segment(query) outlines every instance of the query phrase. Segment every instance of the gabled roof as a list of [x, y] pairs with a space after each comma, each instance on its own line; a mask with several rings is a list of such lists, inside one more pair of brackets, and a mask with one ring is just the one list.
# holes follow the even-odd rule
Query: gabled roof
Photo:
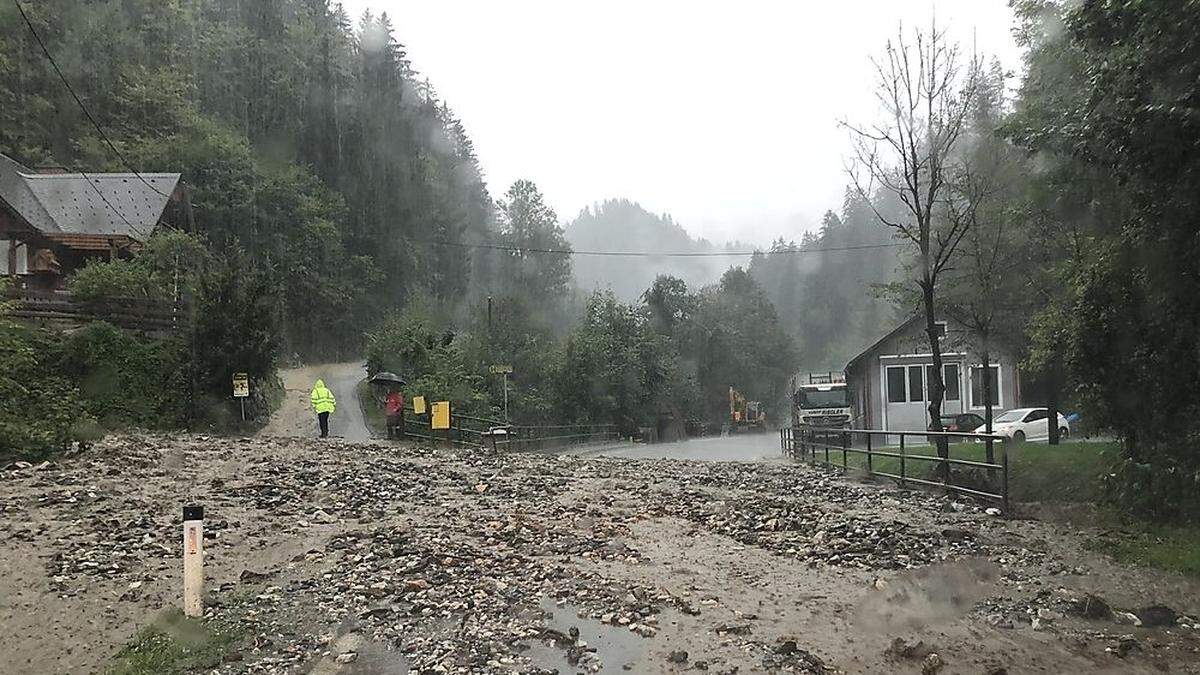
[[923, 318], [919, 315], [915, 315], [904, 321], [867, 347], [849, 361], [846, 366], [845, 370], [850, 370], [854, 365], [858, 361], [887, 341], [906, 330], [914, 323]]
[[0, 154], [0, 198], [30, 225], [46, 234], [60, 233], [78, 235], [125, 236], [137, 241], [145, 241], [151, 234], [163, 213], [180, 179], [179, 173], [142, 173], [140, 178], [135, 173], [79, 173], [39, 174]]

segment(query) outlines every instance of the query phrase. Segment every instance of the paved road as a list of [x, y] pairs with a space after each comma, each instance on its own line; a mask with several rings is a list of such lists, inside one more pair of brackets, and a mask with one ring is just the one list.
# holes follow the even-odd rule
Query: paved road
[[661, 458], [688, 459], [712, 461], [780, 461], [779, 436], [774, 432], [752, 434], [741, 434], [725, 437], [715, 437], [695, 439], [671, 443], [627, 446], [605, 450], [594, 454], [605, 456], [633, 458]]

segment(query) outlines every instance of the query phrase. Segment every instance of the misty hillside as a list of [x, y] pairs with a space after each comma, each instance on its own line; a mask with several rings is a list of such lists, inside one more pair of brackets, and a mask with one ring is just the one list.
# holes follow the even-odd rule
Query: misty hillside
[[[565, 236], [575, 251], [617, 251], [702, 253], [722, 250], [705, 239], [693, 239], [686, 230], [669, 216], [652, 214], [637, 203], [624, 199], [611, 199], [584, 210], [565, 227]], [[697, 288], [717, 281], [722, 273], [732, 264], [745, 264], [745, 260], [723, 257], [703, 257], [697, 258], [656, 256], [638, 257], [617, 257], [578, 255], [573, 258], [575, 279], [581, 290], [610, 289], [622, 300], [638, 299], [659, 274], [672, 275], [685, 281], [690, 288]]]

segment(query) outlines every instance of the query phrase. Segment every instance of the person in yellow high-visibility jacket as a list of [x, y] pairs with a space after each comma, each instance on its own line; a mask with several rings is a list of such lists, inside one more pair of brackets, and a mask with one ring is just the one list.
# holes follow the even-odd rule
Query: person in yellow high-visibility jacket
[[320, 437], [324, 438], [328, 436], [328, 418], [335, 411], [336, 403], [334, 395], [325, 385], [322, 379], [317, 379], [310, 394], [311, 403], [317, 415], [320, 431]]

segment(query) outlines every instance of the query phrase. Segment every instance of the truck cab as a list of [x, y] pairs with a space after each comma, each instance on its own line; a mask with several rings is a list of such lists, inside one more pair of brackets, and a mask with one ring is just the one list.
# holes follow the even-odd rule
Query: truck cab
[[811, 373], [794, 388], [793, 395], [793, 417], [795, 423], [827, 428], [849, 428], [853, 413], [844, 373], [827, 372], [829, 373]]

